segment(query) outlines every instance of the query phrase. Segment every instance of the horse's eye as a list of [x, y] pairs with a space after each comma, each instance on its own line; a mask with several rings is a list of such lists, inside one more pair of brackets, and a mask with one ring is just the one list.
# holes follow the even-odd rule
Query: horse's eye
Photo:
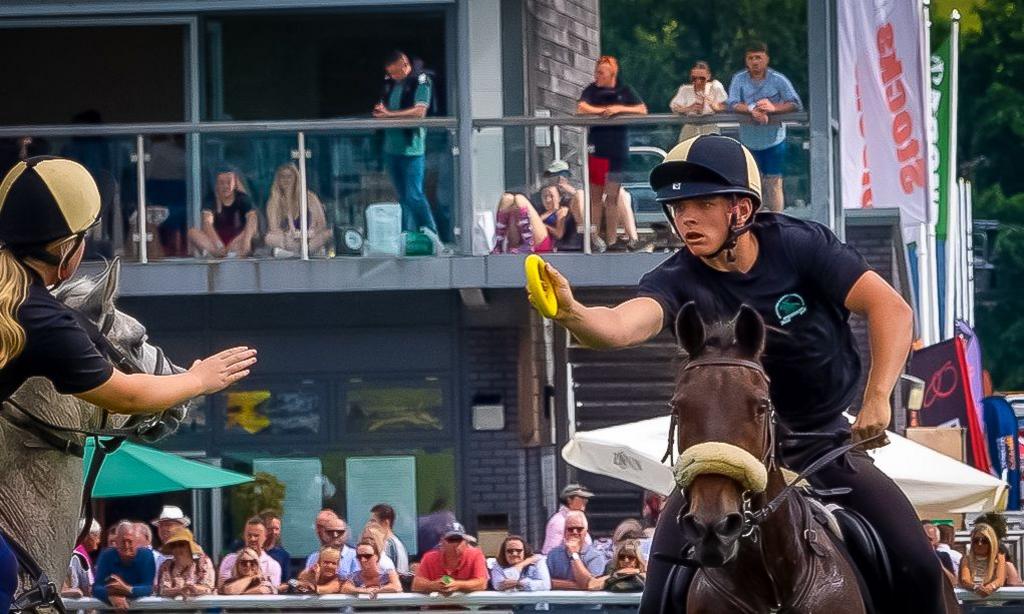
[[757, 411], [758, 415], [762, 415], [767, 412], [771, 405], [771, 401], [767, 399], [763, 399], [758, 402]]

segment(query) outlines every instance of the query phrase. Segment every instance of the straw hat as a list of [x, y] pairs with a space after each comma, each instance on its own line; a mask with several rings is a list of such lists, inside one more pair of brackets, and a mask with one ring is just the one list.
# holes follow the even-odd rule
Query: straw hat
[[193, 534], [189, 529], [182, 527], [174, 530], [168, 538], [161, 548], [161, 552], [166, 555], [172, 555], [172, 544], [183, 542], [188, 543], [191, 553], [194, 555], [203, 554], [202, 548], [194, 541]]

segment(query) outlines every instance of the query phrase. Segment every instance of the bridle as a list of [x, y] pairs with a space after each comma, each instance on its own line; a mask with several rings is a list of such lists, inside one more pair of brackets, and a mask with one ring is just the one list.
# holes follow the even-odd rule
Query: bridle
[[[785, 500], [799, 488], [799, 484], [832, 462], [854, 449], [884, 436], [884, 432], [869, 438], [840, 446], [821, 456], [803, 470], [774, 497], [759, 508], [755, 508], [753, 502], [756, 493], [746, 490], [741, 494], [742, 506], [741, 512], [743, 519], [741, 538], [757, 541], [760, 525], [779, 509]], [[761, 402], [765, 410], [761, 461], [770, 473], [778, 467], [777, 414], [769, 394], [765, 394]], [[704, 367], [738, 367], [754, 371], [763, 380], [767, 392], [770, 385], [770, 378], [761, 363], [753, 360], [729, 357], [717, 356], [697, 358], [689, 361], [682, 368], [683, 372]], [[675, 446], [675, 434], [678, 422], [678, 418], [675, 406], [671, 405], [671, 417], [669, 433], [669, 445], [662, 462], [670, 458]], [[786, 439], [822, 438], [820, 433], [787, 433]], [[693, 564], [683, 559], [684, 564]]]

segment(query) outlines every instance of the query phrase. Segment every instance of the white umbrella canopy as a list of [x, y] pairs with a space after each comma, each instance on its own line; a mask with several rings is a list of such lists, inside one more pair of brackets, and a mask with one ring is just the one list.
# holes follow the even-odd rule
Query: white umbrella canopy
[[[921, 514], [977, 513], [1005, 508], [1007, 489], [1004, 482], [990, 475], [889, 431], [889, 445], [870, 453], [879, 469], [892, 478]], [[669, 464], [660, 461], [666, 450], [670, 418], [666, 416], [633, 423], [578, 433], [563, 447], [562, 458], [577, 468], [623, 480], [651, 491], [667, 495], [674, 488], [674, 478]]]

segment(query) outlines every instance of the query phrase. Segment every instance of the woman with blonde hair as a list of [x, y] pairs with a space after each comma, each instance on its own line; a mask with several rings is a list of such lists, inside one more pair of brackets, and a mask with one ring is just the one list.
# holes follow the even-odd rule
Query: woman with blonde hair
[[616, 544], [613, 557], [606, 568], [605, 575], [590, 580], [588, 590], [602, 590], [616, 592], [639, 592], [643, 590], [646, 578], [646, 565], [640, 544], [637, 540], [628, 539]]
[[367, 594], [371, 598], [376, 598], [379, 593], [399, 593], [403, 591], [397, 572], [392, 564], [388, 566], [382, 564], [382, 557], [386, 558], [375, 539], [363, 538], [356, 547], [356, 568], [347, 578], [341, 588], [342, 593], [353, 595]]
[[[301, 192], [303, 188], [299, 170], [293, 163], [287, 163], [278, 167], [271, 187], [266, 209], [268, 228], [265, 241], [268, 246], [275, 249], [275, 256], [295, 256], [301, 252]], [[309, 254], [322, 256], [325, 252], [324, 246], [333, 239], [333, 230], [328, 227], [324, 208], [317, 195], [312, 190], [306, 190], [307, 200], [307, 228], [309, 240]]]
[[[723, 85], [717, 79], [713, 79], [708, 62], [696, 61], [690, 71], [690, 82], [679, 87], [677, 93], [670, 102], [670, 110], [678, 115], [693, 116], [709, 115], [725, 110], [725, 102], [728, 96]], [[687, 123], [681, 128], [679, 142], [704, 134], [719, 134], [719, 127], [715, 122]]]
[[289, 589], [294, 585], [294, 590], [300, 593], [323, 594], [334, 594], [340, 592], [342, 582], [338, 575], [341, 556], [339, 549], [331, 547], [322, 547], [316, 562], [310, 567], [300, 572], [294, 584], [290, 583], [282, 584], [281, 589], [290, 593]]
[[962, 558], [960, 568], [960, 586], [965, 589], [970, 590], [984, 597], [991, 595], [994, 591], [1005, 585], [1006, 579], [1006, 559], [999, 551], [999, 542], [994, 529], [986, 524], [980, 523], [975, 525], [972, 531], [969, 549], [966, 555]]
[[[172, 375], [127, 374], [117, 370], [97, 344], [103, 344], [100, 334], [85, 318], [56, 299], [49, 291], [74, 276], [83, 258], [86, 233], [99, 222], [101, 202], [97, 185], [88, 171], [79, 163], [63, 158], [40, 156], [18, 162], [0, 181], [0, 401], [8, 399], [29, 377], [45, 377], [59, 393], [72, 395], [104, 409], [123, 414], [155, 413], [180, 405], [193, 397], [217, 392], [247, 376], [256, 359], [254, 349], [236, 347], [194, 363], [188, 371]], [[5, 596], [16, 582], [16, 565], [4, 537], [0, 533], [0, 612], [10, 608]]]
[[222, 580], [219, 592], [224, 595], [270, 594], [276, 593], [277, 589], [263, 573], [260, 567], [260, 554], [252, 548], [245, 547], [239, 552], [234, 564], [230, 577]]

